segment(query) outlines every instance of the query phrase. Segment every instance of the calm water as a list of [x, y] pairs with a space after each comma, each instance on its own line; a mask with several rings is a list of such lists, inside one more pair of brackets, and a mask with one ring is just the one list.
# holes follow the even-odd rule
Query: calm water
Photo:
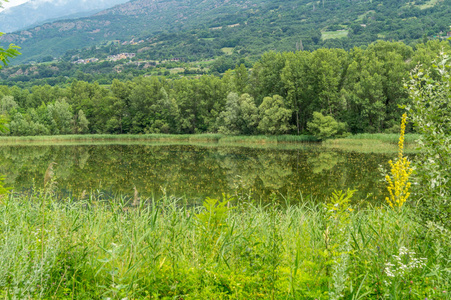
[[299, 149], [259, 148], [216, 146], [170, 145], [78, 145], [60, 146], [0, 146], [0, 174], [7, 175], [6, 183], [17, 191], [29, 191], [33, 185], [42, 186], [45, 173], [50, 162], [56, 162], [54, 170], [58, 187], [62, 194], [77, 197], [85, 190], [89, 192], [99, 190], [108, 195], [133, 195], [134, 185], [142, 197], [159, 196], [165, 191], [169, 195], [186, 196], [191, 199], [202, 199], [206, 197], [218, 197], [223, 193], [252, 195], [253, 199], [264, 201], [271, 199], [271, 194], [288, 195], [299, 199], [299, 194], [316, 196], [322, 199], [336, 189], [358, 189], [357, 197], [373, 199], [382, 199], [385, 192], [378, 166], [385, 164], [397, 154], [367, 154], [327, 150], [317, 146], [300, 146]]

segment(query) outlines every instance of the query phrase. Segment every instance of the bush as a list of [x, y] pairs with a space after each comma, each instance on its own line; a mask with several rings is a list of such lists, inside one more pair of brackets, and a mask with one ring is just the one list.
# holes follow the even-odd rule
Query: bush
[[338, 122], [331, 116], [325, 116], [321, 114], [323, 113], [317, 112], [313, 112], [313, 120], [307, 124], [307, 128], [315, 137], [321, 140], [338, 136], [342, 136], [346, 135], [346, 123]]
[[420, 135], [418, 143], [421, 149], [416, 161], [416, 194], [419, 199], [419, 214], [424, 222], [450, 230], [451, 226], [451, 134], [451, 76], [447, 62], [447, 57], [442, 57], [440, 63], [431, 71], [440, 74], [433, 79], [430, 72], [418, 68], [413, 71], [408, 87], [411, 104], [407, 109], [417, 131]]

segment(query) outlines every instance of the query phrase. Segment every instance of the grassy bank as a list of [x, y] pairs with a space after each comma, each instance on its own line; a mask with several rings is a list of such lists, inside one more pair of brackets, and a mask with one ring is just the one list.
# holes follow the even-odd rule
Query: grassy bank
[[263, 207], [245, 203], [244, 199], [230, 203], [207, 200], [203, 207], [185, 207], [184, 201], [168, 197], [145, 205], [134, 199], [134, 206], [122, 199], [101, 202], [94, 196], [75, 202], [69, 201], [57, 202], [50, 196], [34, 195], [30, 197], [13, 196], [1, 198], [0, 212], [0, 296], [20, 299], [37, 298], [54, 299], [252, 299], [449, 299], [450, 274], [449, 270], [450, 248], [432, 237], [414, 221], [409, 209], [397, 211], [384, 207], [349, 208], [347, 204], [323, 206], [303, 205], [269, 206]]
[[86, 135], [70, 135], [48, 136], [21, 136], [17, 137], [13, 136], [0, 136], [0, 142], [5, 143], [41, 142], [59, 142], [78, 141], [82, 142], [91, 141], [145, 141], [166, 142], [170, 141], [191, 142], [195, 142], [230, 143], [277, 143], [300, 142], [307, 142], [318, 141], [313, 136], [305, 135], [296, 136], [292, 135], [270, 136], [258, 135], [260, 136], [231, 136], [219, 134], [187, 134], [183, 135], [165, 134], [147, 134], [133, 135], [129, 134], [125, 135], [93, 134], [88, 134]]
[[[252, 136], [233, 136], [217, 134], [201, 134], [183, 135], [161, 134], [135, 135], [96, 135], [72, 135], [50, 136], [34, 136], [18, 137], [0, 136], [0, 145], [71, 145], [140, 144], [190, 144], [202, 146], [235, 146], [258, 147], [270, 148], [275, 147], [282, 149], [298, 149], [302, 143], [302, 147], [309, 147], [310, 145], [319, 146], [330, 149], [334, 149], [364, 153], [394, 153], [398, 151], [398, 144], [399, 134], [360, 134], [338, 139], [329, 139], [320, 143], [315, 137], [308, 135]], [[405, 151], [408, 153], [416, 152], [417, 145], [415, 142], [419, 136], [415, 134], [407, 134], [405, 137]]]
[[[327, 148], [335, 148], [343, 150], [367, 153], [378, 153], [397, 152], [398, 150], [399, 134], [358, 134], [340, 139], [332, 139], [324, 141], [322, 145]], [[406, 152], [411, 153], [416, 151], [417, 147], [416, 141], [420, 136], [417, 134], [406, 134], [404, 144]]]
[[[68, 135], [46, 136], [0, 136], [0, 143], [11, 143], [46, 142], [50, 143], [67, 142], [113, 141], [144, 141], [167, 142], [173, 141], [188, 142], [207, 142], [227, 144], [228, 143], [257, 143], [261, 144], [268, 143], [287, 143], [310, 142], [318, 142], [318, 139], [310, 135], [289, 135], [267, 136], [263, 135], [249, 136], [234, 136], [218, 134], [186, 134], [182, 135], [168, 134], [139, 134], [135, 135], [129, 134], [122, 135], [104, 134], [87, 134], [85, 135]], [[356, 134], [344, 138], [336, 139], [332, 139], [322, 142], [328, 144], [353, 144], [357, 145], [365, 143], [380, 144], [390, 144], [397, 145], [399, 138], [399, 134]], [[413, 145], [420, 135], [414, 134], [407, 134], [405, 137], [405, 143]]]

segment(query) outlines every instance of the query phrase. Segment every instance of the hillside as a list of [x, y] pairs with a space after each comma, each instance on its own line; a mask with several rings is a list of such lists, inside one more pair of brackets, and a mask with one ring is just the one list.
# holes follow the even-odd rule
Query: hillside
[[128, 1], [129, 0], [109, 0], [87, 1], [71, 1], [67, 0], [53, 1], [47, 1], [32, 0], [20, 5], [6, 9], [0, 12], [0, 28], [2, 32], [12, 32], [41, 24], [46, 22], [55, 21], [56, 19], [85, 17], [93, 14], [93, 11], [98, 11], [103, 10]]
[[[148, 53], [147, 58], [165, 59], [179, 57], [188, 60], [212, 58], [225, 54], [235, 53], [241, 56], [257, 56], [268, 50], [286, 51], [300, 49], [313, 50], [320, 47], [336, 47], [348, 49], [366, 44], [379, 39], [403, 41], [407, 43], [446, 35], [450, 25], [451, 0], [420, 0], [412, 2], [385, 0], [364, 1], [344, 0], [327, 1], [293, 0], [280, 1], [242, 0], [219, 1], [207, 0], [134, 0], [103, 11], [86, 18], [53, 22], [24, 31], [12, 33], [1, 37], [3, 43], [14, 43], [22, 47], [23, 55], [14, 61], [15, 64], [41, 60], [45, 56], [61, 57], [69, 50], [102, 45], [110, 53], [117, 50], [109, 42], [114, 41], [118, 44], [136, 44], [136, 41], [143, 41], [133, 50]], [[83, 51], [76, 54], [83, 56]]]

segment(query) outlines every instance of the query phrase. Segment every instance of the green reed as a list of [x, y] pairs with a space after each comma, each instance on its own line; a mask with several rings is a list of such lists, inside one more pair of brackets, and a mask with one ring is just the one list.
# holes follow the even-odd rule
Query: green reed
[[[401, 299], [448, 299], [450, 246], [445, 240], [439, 243], [414, 220], [408, 207], [397, 213], [387, 207], [352, 207], [342, 201], [329, 202], [329, 206], [305, 202], [290, 206], [290, 199], [285, 199], [285, 204], [256, 205], [244, 199], [207, 199], [203, 206], [187, 206], [185, 200], [166, 196], [156, 201], [135, 201], [126, 197], [100, 201], [102, 195], [91, 194], [82, 200], [55, 201], [50, 193], [36, 193], [27, 197], [14, 194], [0, 201], [0, 296], [12, 299], [40, 298], [45, 299], [326, 299], [382, 299], [391, 297]], [[398, 270], [403, 265], [393, 256], [398, 256], [406, 268], [403, 274]]]

